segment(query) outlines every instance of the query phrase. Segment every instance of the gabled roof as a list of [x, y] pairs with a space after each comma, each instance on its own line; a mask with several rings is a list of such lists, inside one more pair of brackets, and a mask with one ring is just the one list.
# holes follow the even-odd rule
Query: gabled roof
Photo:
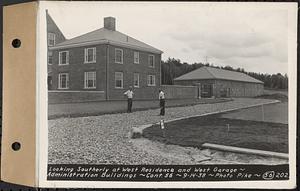
[[48, 32], [56, 34], [55, 42], [58, 43], [60, 43], [66, 40], [65, 36], [64, 35], [60, 29], [54, 21], [53, 19], [48, 12], [48, 10], [46, 10], [46, 14], [47, 26], [47, 32]]
[[174, 79], [175, 81], [188, 80], [195, 80], [214, 79], [228, 80], [235, 81], [247, 82], [256, 83], [263, 83], [263, 82], [254, 78], [249, 76], [249, 75], [239, 72], [232, 71], [209, 67], [204, 66], [197, 69], [183, 75], [179, 77]]
[[54, 47], [51, 49], [58, 49], [82, 46], [96, 44], [111, 44], [126, 47], [132, 48], [134, 49], [147, 51], [160, 54], [163, 52], [162, 51], [140, 41], [126, 35], [120, 32], [111, 30], [105, 28], [101, 28], [96, 30], [82, 35], [74, 38], [70, 39], [58, 44]]

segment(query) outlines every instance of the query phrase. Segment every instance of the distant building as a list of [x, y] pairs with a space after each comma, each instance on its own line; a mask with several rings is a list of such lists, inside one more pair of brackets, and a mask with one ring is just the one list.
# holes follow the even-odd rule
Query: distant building
[[200, 68], [174, 79], [174, 84], [176, 85], [197, 86], [198, 92], [198, 97], [252, 97], [260, 95], [263, 93], [264, 83], [243, 73], [231, 71], [210, 67], [202, 67]]
[[[62, 95], [62, 98], [86, 100], [113, 100], [124, 99], [123, 92], [131, 85], [134, 89], [134, 99], [153, 99], [157, 97], [159, 87], [161, 80], [160, 72], [161, 64], [161, 57], [162, 51], [122, 33], [117, 31], [115, 18], [107, 16], [104, 20], [104, 27], [74, 38], [57, 43], [49, 48], [52, 53], [50, 70], [52, 83], [49, 85], [52, 93], [56, 93], [56, 98]], [[48, 30], [48, 38], [51, 31], [52, 30]], [[51, 43], [51, 39], [49, 39], [48, 44]]]

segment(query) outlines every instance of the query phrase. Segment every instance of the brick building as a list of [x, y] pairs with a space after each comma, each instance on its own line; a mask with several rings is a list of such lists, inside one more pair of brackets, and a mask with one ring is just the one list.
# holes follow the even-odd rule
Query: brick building
[[115, 100], [124, 99], [123, 92], [130, 86], [134, 87], [135, 99], [153, 99], [157, 97], [161, 79], [160, 75], [161, 61], [161, 51], [147, 44], [137, 40], [116, 30], [116, 22], [114, 17], [106, 17], [104, 20], [104, 27], [77, 37], [58, 43], [48, 49], [52, 52], [52, 63], [50, 66], [51, 77], [52, 81], [50, 94], [56, 98], [69, 99], [65, 101], [70, 101], [75, 99], [84, 101], [91, 100]]
[[263, 93], [264, 83], [243, 73], [239, 72], [230, 71], [216, 68], [208, 67], [202, 67], [174, 79], [174, 84], [177, 85], [193, 86], [197, 86], [198, 97], [252, 97], [260, 95]]
[[50, 50], [49, 49], [57, 44], [62, 42], [66, 40], [65, 36], [63, 34], [54, 21], [48, 13], [47, 9], [46, 11], [47, 29], [47, 38], [48, 52], [47, 50], [48, 64], [47, 68], [48, 70], [48, 88], [50, 91], [53, 87], [52, 88], [53, 82], [53, 71], [52, 73], [53, 66], [52, 68], [53, 60], [53, 52]]

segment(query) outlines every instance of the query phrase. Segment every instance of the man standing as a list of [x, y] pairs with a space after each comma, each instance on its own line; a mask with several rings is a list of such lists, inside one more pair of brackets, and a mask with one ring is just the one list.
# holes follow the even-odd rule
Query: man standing
[[132, 111], [132, 102], [133, 94], [134, 94], [132, 90], [132, 88], [130, 85], [129, 90], [127, 90], [124, 94], [124, 96], [127, 96], [127, 101], [128, 105], [127, 109], [127, 113], [131, 113]]
[[159, 94], [160, 106], [160, 115], [163, 116], [165, 115], [165, 95], [163, 91], [161, 90], [159, 90]]

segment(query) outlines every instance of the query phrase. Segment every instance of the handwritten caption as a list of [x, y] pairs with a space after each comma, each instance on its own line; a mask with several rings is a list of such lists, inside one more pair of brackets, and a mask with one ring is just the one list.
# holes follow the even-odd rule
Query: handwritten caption
[[91, 165], [49, 165], [47, 175], [48, 180], [95, 180], [93, 181], [102, 180], [113, 180], [128, 181], [132, 180], [139, 181], [175, 181], [173, 180], [180, 181], [212, 181], [245, 180], [287, 180], [289, 177], [288, 168], [276, 168], [273, 166], [261, 168], [255, 168], [255, 166], [224, 165], [215, 165], [183, 166], [140, 166], [126, 165], [128, 166], [100, 165], [95, 166]]

